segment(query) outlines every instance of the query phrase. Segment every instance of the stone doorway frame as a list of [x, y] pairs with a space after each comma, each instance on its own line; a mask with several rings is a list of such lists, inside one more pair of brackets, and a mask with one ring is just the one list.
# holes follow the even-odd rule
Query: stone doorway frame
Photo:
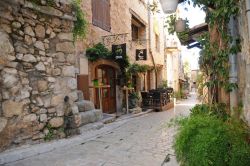
[[[103, 65], [108, 66], [113, 68], [116, 73], [116, 77], [118, 73], [121, 72], [119, 65], [113, 61], [104, 59], [100, 59], [94, 62], [89, 62], [89, 82], [91, 86], [92, 82], [91, 80], [95, 79], [96, 75], [96, 70], [99, 66]], [[90, 92], [91, 96], [90, 99], [94, 102], [92, 103], [96, 103], [97, 99], [97, 97], [95, 93], [90, 88]], [[117, 94], [116, 96], [116, 110], [118, 107], [117, 103], [118, 99]], [[116, 87], [119, 86], [116, 83]], [[116, 88], [116, 94], [118, 89]], [[117, 113], [117, 110], [116, 111]]]

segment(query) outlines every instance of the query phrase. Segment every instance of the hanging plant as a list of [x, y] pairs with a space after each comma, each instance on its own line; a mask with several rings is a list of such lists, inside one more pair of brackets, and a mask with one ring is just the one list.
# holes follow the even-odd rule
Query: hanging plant
[[189, 28], [187, 23], [188, 23], [187, 19], [185, 20], [184, 20], [180, 18], [177, 20], [176, 19], [175, 26], [175, 30], [178, 34], [178, 32], [182, 32], [188, 29]]
[[131, 65], [128, 67], [128, 68], [127, 72], [129, 76], [135, 75], [141, 73], [143, 73], [148, 72], [146, 71], [150, 69], [151, 68], [147, 65], [140, 65], [135, 63]]
[[166, 22], [164, 23], [166, 23], [165, 27], [167, 27], [169, 34], [173, 34], [172, 35], [175, 33], [175, 26], [176, 18], [176, 14], [172, 14], [168, 16]]
[[111, 52], [101, 43], [99, 43], [95, 45], [91, 48], [87, 48], [86, 51], [86, 55], [89, 61], [93, 62], [96, 61], [101, 58], [104, 59], [112, 59]]
[[185, 43], [189, 38], [189, 29], [190, 31], [188, 21], [187, 19], [183, 20], [184, 19], [178, 19], [177, 21], [176, 16], [176, 14], [171, 14], [173, 15], [168, 16], [166, 23], [165, 27], [166, 26], [167, 27], [169, 34], [174, 35], [176, 33], [177, 36], [181, 42], [181, 43]]

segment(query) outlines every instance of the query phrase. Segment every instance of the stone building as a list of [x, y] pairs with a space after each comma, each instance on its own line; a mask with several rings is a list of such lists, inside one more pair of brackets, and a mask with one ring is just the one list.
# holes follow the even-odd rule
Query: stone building
[[[86, 57], [86, 49], [98, 43], [102, 43], [110, 50], [112, 50], [112, 46], [126, 44], [126, 55], [128, 56], [130, 64], [144, 64], [150, 66], [150, 69], [144, 74], [140, 74], [132, 76], [132, 82], [135, 86], [136, 91], [147, 90], [155, 88], [160, 85], [164, 75], [163, 69], [164, 63], [164, 44], [163, 17], [161, 13], [154, 13], [149, 10], [149, 4], [153, 4], [153, 0], [85, 0], [82, 4], [82, 8], [85, 12], [88, 23], [88, 32], [85, 40], [77, 43], [79, 73], [78, 80], [78, 88], [83, 91], [85, 98], [89, 99], [95, 103], [96, 107], [98, 107], [98, 94], [95, 89], [90, 88], [92, 84], [92, 80], [97, 78], [105, 84], [109, 84], [110, 88], [103, 89], [103, 113], [115, 113], [122, 110], [123, 91], [119, 81], [121, 73], [118, 64], [111, 60], [100, 59], [94, 62], [90, 62]], [[136, 52], [142, 50], [146, 51], [146, 57], [140, 60], [136, 59]], [[158, 69], [156, 74], [154, 68]]]
[[166, 69], [165, 69], [167, 74], [166, 78], [169, 87], [172, 87], [176, 92], [179, 91], [181, 86], [180, 85], [184, 76], [184, 74], [182, 70], [181, 57], [181, 45], [179, 40], [177, 36], [175, 35], [168, 35], [166, 36], [165, 45], [165, 57]]
[[26, 0], [1, 0], [0, 3], [0, 151], [9, 147], [31, 142], [40, 142], [51, 137], [58, 138], [65, 137], [63, 129], [65, 114], [68, 111], [72, 112], [72, 119], [77, 128], [81, 119], [76, 102], [78, 100], [76, 70], [76, 61], [75, 50], [73, 42], [72, 29], [75, 20], [70, 1], [62, 0], [55, 0], [53, 4], [48, 4], [44, 1], [35, 3], [34, 1]]
[[243, 111], [245, 120], [250, 124], [250, 71], [250, 47], [249, 43], [250, 39], [250, 15], [249, 11], [250, 7], [250, 1], [248, 0], [241, 0], [240, 3], [241, 11], [237, 19], [237, 21], [232, 25], [236, 27], [232, 29], [237, 33], [235, 35], [241, 39], [241, 51], [235, 58], [235, 62], [234, 60], [235, 65], [233, 70], [234, 74], [233, 76], [235, 77], [238, 84], [237, 95], [236, 100], [231, 102], [237, 102], [242, 104], [243, 106]]

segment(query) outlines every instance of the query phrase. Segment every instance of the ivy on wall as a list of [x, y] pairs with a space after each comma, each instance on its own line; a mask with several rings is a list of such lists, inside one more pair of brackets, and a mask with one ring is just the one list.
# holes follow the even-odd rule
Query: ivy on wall
[[226, 92], [230, 92], [237, 87], [237, 83], [229, 83], [229, 69], [230, 71], [229, 56], [232, 54], [237, 54], [240, 50], [240, 44], [239, 40], [231, 36], [228, 26], [230, 19], [237, 16], [240, 9], [239, 7], [238, 0], [187, 0], [188, 3], [193, 2], [194, 6], [198, 6], [202, 8], [206, 13], [206, 21], [209, 25], [210, 33], [205, 34], [201, 37], [200, 42], [203, 48], [201, 52], [199, 62], [200, 68], [204, 73], [207, 79], [204, 85], [209, 89], [210, 96], [211, 98], [210, 103], [218, 102], [215, 96], [218, 96], [218, 88], [223, 88]]
[[87, 30], [87, 22], [86, 20], [83, 12], [80, 5], [82, 1], [83, 0], [73, 0], [72, 5], [73, 9], [75, 12], [76, 17], [76, 21], [74, 23], [73, 34], [73, 38], [75, 42], [78, 39], [82, 39], [86, 36]]
[[126, 56], [121, 59], [116, 59], [112, 53], [112, 52], [107, 49], [102, 43], [99, 43], [93, 46], [94, 47], [88, 48], [86, 50], [86, 55], [89, 61], [93, 62], [98, 60], [99, 59], [106, 59], [111, 60], [119, 64], [121, 71], [124, 71], [129, 65], [129, 61], [128, 56]]

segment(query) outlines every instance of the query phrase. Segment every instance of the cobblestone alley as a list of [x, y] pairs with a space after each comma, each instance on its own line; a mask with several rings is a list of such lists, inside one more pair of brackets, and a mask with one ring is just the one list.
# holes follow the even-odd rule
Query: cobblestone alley
[[[188, 110], [196, 104], [196, 97], [193, 93], [189, 99], [178, 102], [175, 111], [173, 109], [162, 112], [154, 112], [138, 117], [125, 120], [126, 122], [112, 130], [104, 133], [93, 139], [87, 141], [83, 140], [81, 144], [68, 146], [46, 153], [13, 163], [10, 163], [5, 166], [161, 166], [167, 154], [174, 154], [172, 147], [173, 136], [175, 132], [175, 128], [168, 128], [167, 123], [176, 116], [187, 115], [189, 111]], [[178, 165], [172, 155], [170, 161], [166, 165], [174, 166]], [[114, 125], [120, 121], [109, 124]]]

